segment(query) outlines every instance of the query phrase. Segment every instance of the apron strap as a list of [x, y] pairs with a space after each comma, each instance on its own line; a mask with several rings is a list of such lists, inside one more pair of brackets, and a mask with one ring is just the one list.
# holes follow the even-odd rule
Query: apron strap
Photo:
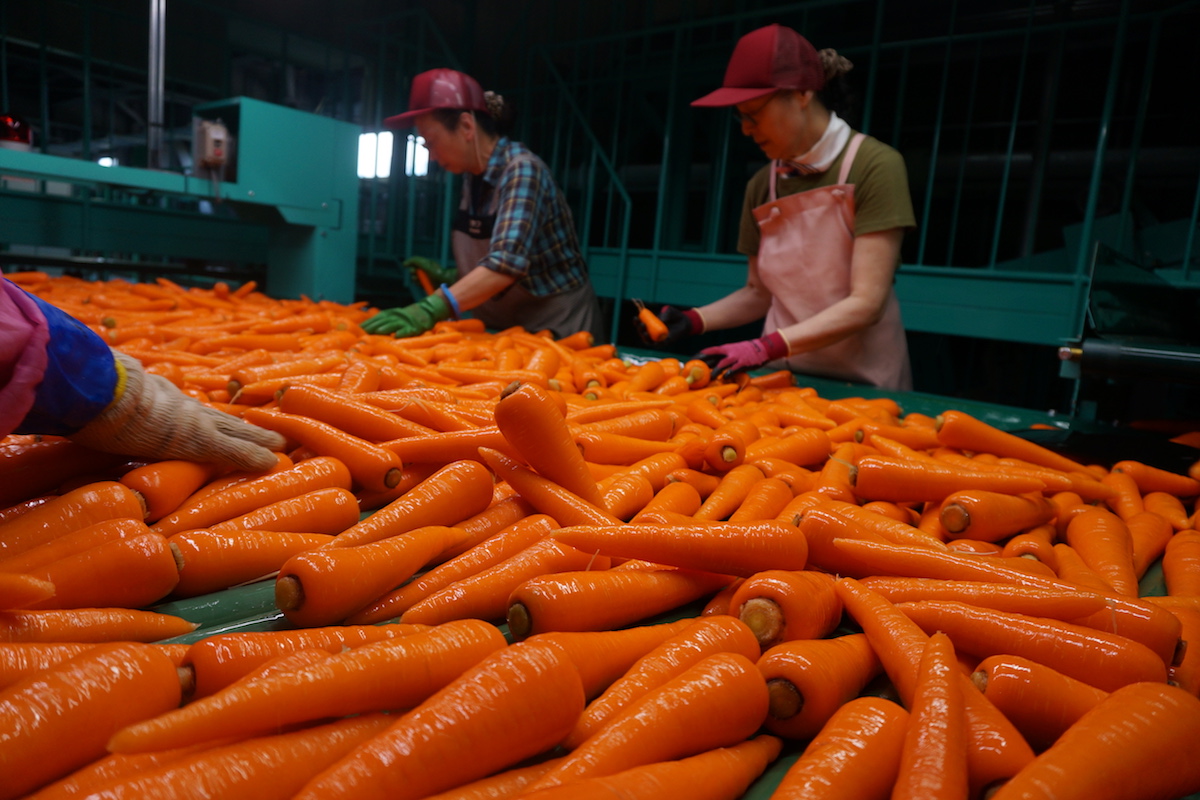
[[846, 184], [850, 170], [860, 145], [865, 138], [865, 134], [859, 132], [854, 135], [847, 147], [843, 159], [838, 180], [838, 184]]
[[768, 202], [774, 202], [777, 198], [777, 185], [778, 175], [783, 162], [777, 159], [772, 161], [771, 166], [771, 174], [769, 182], [769, 195]]

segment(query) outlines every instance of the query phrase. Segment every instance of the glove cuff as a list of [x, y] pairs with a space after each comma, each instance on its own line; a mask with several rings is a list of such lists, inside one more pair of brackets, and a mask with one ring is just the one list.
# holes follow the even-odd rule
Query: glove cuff
[[683, 310], [683, 314], [688, 320], [691, 330], [688, 332], [692, 335], [700, 334], [705, 332], [705, 322], [702, 316], [698, 310], [693, 308]]
[[767, 355], [767, 361], [777, 360], [786, 357], [789, 353], [789, 348], [787, 342], [778, 331], [775, 331], [760, 338]]
[[442, 293], [445, 297], [450, 307], [451, 314], [456, 320], [461, 318], [461, 312], [460, 305], [447, 284], [443, 282], [439, 288]]

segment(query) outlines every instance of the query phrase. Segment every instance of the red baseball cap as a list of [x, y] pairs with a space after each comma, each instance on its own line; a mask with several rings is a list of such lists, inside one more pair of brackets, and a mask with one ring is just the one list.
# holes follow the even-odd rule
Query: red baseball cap
[[749, 33], [740, 38], [729, 61], [722, 87], [692, 102], [692, 106], [711, 107], [730, 106], [758, 98], [780, 89], [788, 89], [802, 91], [823, 89], [825, 82], [824, 70], [816, 49], [802, 36], [790, 28], [777, 24], [772, 24]]
[[415, 117], [436, 109], [456, 109], [488, 112], [483, 90], [477, 81], [464, 73], [446, 68], [437, 68], [419, 74], [414, 77], [410, 91], [408, 111], [385, 119], [384, 126], [390, 128], [406, 127]]

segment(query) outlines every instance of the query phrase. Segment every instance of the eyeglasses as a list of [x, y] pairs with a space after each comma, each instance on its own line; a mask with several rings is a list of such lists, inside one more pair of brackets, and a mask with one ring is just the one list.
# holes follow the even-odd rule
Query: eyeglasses
[[779, 92], [773, 92], [760, 104], [752, 112], [742, 112], [735, 107], [731, 110], [736, 124], [746, 124], [756, 127], [758, 123], [757, 116], [762, 113], [765, 109], [777, 96]]

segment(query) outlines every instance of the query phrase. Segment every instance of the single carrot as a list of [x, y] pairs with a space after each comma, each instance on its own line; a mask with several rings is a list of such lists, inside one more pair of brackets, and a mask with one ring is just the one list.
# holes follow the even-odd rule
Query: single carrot
[[107, 754], [26, 796], [28, 800], [70, 800], [86, 796], [111, 784], [134, 777], [150, 770], [195, 754], [203, 750], [204, 746], [193, 747], [133, 755]]
[[206, 493], [184, 503], [180, 508], [153, 524], [152, 529], [167, 536], [185, 530], [205, 528], [285, 498], [294, 496], [317, 489], [332, 487], [351, 489], [352, 477], [345, 464], [336, 458], [320, 456], [302, 461], [279, 471], [248, 479], [226, 487], [218, 493]]
[[1175, 495], [1159, 491], [1150, 491], [1143, 496], [1143, 506], [1145, 511], [1154, 513], [1168, 521], [1175, 531], [1189, 529], [1189, 514], [1181, 499]]
[[1032, 493], [1014, 495], [984, 490], [962, 490], [953, 493], [944, 498], [940, 506], [939, 514], [942, 525], [955, 536], [995, 542], [1049, 521], [1055, 516], [1055, 508], [1043, 495]]
[[1107, 608], [1107, 601], [1102, 595], [1074, 590], [1034, 587], [992, 582], [900, 577], [876, 577], [862, 578], [861, 583], [894, 603], [928, 600], [956, 601], [993, 610], [1039, 616], [1068, 621], [1088, 616]]
[[792, 488], [784, 480], [774, 477], [765, 477], [750, 487], [745, 498], [728, 518], [733, 523], [761, 520], [774, 519], [791, 500], [794, 496]]
[[249, 512], [209, 526], [208, 530], [216, 532], [254, 530], [259, 531], [280, 531], [327, 534], [331, 535], [340, 533], [359, 521], [360, 511], [358, 498], [349, 490], [341, 487], [317, 489], [271, 503]]
[[1166, 664], [1146, 646], [1125, 637], [1062, 621], [982, 608], [955, 601], [913, 601], [896, 605], [925, 631], [939, 630], [948, 634], [963, 651], [982, 658], [1003, 653], [1025, 656], [1099, 688], [1109, 690], [1140, 680], [1166, 680]]
[[1142, 496], [1152, 492], [1161, 492], [1180, 497], [1192, 497], [1200, 495], [1200, 480], [1146, 464], [1135, 460], [1122, 460], [1113, 464], [1111, 470], [1125, 474], [1133, 479]]
[[424, 630], [425, 626], [387, 624], [383, 625], [345, 625], [289, 630], [261, 631], [238, 631], [207, 636], [191, 645], [180, 666], [193, 674], [194, 697], [199, 698], [211, 694], [258, 669], [265, 663], [279, 655], [309, 649], [323, 649], [333, 653], [384, 639], [411, 635]]
[[[1193, 642], [1200, 641], [1200, 604], [1193, 598], [1187, 596], [1179, 597], [1147, 597], [1148, 601], [1167, 610], [1178, 619], [1181, 625], [1181, 636], [1184, 642]], [[1181, 658], [1171, 665], [1169, 672], [1171, 682], [1195, 694], [1200, 695], [1200, 648], [1185, 648]]]
[[615, 797], [636, 797], [648, 800], [665, 800], [680, 796], [704, 800], [717, 800], [740, 797], [778, 755], [782, 744], [776, 737], [762, 735], [738, 744], [709, 750], [682, 759], [649, 763], [620, 771], [611, 775], [590, 778], [540, 790], [523, 796], [533, 800], [604, 800]]
[[663, 512], [668, 512], [692, 515], [701, 505], [702, 499], [699, 493], [692, 484], [680, 481], [669, 482], [653, 496], [630, 521], [636, 523], [647, 515]]
[[36, 672], [52, 667], [96, 646], [91, 643], [59, 642], [12, 642], [0, 644], [0, 690], [6, 688]]
[[816, 800], [820, 798], [854, 798], [864, 800], [887, 800], [899, 771], [900, 757], [910, 716], [900, 704], [879, 697], [867, 696], [851, 699], [837, 709], [783, 775], [772, 796], [778, 800]]
[[564, 525], [587, 524], [620, 525], [623, 521], [601, 508], [587, 501], [553, 481], [523, 466], [499, 451], [485, 447], [479, 447], [479, 454], [498, 478], [505, 481], [539, 512], [550, 516]]
[[647, 523], [613, 526], [580, 525], [562, 527], [552, 532], [549, 537], [587, 552], [597, 552], [611, 557], [641, 559], [675, 567], [746, 577], [765, 569], [804, 569], [807, 562], [807, 545], [803, 534], [795, 527], [771, 519], [751, 522], [728, 522], [684, 525], [658, 525]]
[[5, 438], [9, 445], [0, 450], [0, 465], [6, 477], [4, 485], [0, 487], [0, 506], [9, 506], [32, 496], [51, 493], [62, 494], [57, 489], [66, 481], [110, 468], [120, 462], [121, 456], [97, 451], [61, 437], [25, 435], [11, 436]]
[[730, 612], [748, 626], [763, 650], [788, 640], [821, 638], [832, 633], [842, 619], [842, 604], [834, 589], [835, 579], [829, 574], [812, 570], [765, 569], [748, 577], [734, 594], [730, 603]]
[[870, 681], [882, 672], [882, 666], [863, 633], [856, 633], [824, 639], [795, 639], [778, 644], [764, 651], [756, 664], [767, 682], [770, 700], [769, 713], [764, 725], [769, 732], [790, 739], [812, 739], [841, 706], [859, 695]]
[[1035, 527], [1009, 538], [1004, 544], [1001, 553], [1004, 557], [1023, 557], [1037, 560], [1044, 564], [1057, 574], [1057, 561], [1055, 556], [1054, 545], [1057, 534], [1055, 527], [1051, 523]]
[[853, 503], [857, 501], [853, 486], [854, 462], [862, 456], [874, 450], [865, 446], [859, 445], [852, 441], [838, 443], [833, 451], [817, 472], [811, 490], [826, 495], [832, 499]]
[[704, 502], [693, 516], [699, 520], [717, 521], [727, 519], [744, 501], [752, 486], [765, 478], [761, 470], [750, 464], [740, 464], [724, 472], [720, 482], [714, 490], [705, 498]]
[[1182, 797], [1200, 788], [1200, 768], [1195, 759], [1179, 757], [1178, 743], [1195, 741], [1200, 734], [1200, 698], [1167, 683], [1141, 682], [1115, 690], [1064, 732], [1054, 744], [992, 795], [993, 800], [1013, 800], [1017, 798], [1055, 798], [1059, 800], [1077, 800], [1100, 797], [1122, 800], [1143, 797]]
[[428, 796], [425, 800], [500, 800], [517, 797], [531, 784], [561, 761], [563, 755], [551, 758], [544, 758], [519, 766], [513, 767], [436, 794]]
[[637, 309], [637, 318], [645, 328], [647, 335], [652, 342], [661, 342], [668, 336], [669, 332], [665, 323], [651, 310], [640, 301], [635, 301], [635, 305]]
[[1066, 543], [1076, 552], [1086, 565], [1101, 576], [1116, 593], [1129, 597], [1138, 597], [1138, 577], [1134, 566], [1132, 538], [1128, 527], [1121, 517], [1106, 509], [1098, 507], [1073, 518], [1066, 530]]
[[713, 431], [705, 446], [704, 459], [708, 469], [717, 472], [727, 472], [745, 462], [748, 445], [759, 438], [757, 428], [746, 420], [735, 419], [729, 420]]
[[639, 472], [623, 471], [599, 482], [598, 486], [601, 493], [601, 506], [611, 515], [622, 521], [628, 521], [641, 512], [654, 499], [654, 488], [649, 479]]
[[61, 559], [113, 540], [138, 536], [150, 533], [148, 526], [138, 519], [120, 518], [105, 521], [54, 538], [45, 543], [11, 556], [0, 557], [0, 572], [29, 572]]
[[403, 623], [438, 624], [449, 620], [471, 617], [499, 621], [505, 618], [511, 593], [526, 581], [541, 576], [577, 570], [607, 569], [611, 562], [607, 557], [600, 557], [549, 538], [543, 538], [495, 565], [458, 580], [414, 603], [399, 616]]
[[251, 797], [284, 800], [320, 771], [387, 729], [395, 718], [384, 714], [367, 714], [294, 731], [258, 737], [205, 749], [126, 779], [101, 786], [89, 795], [97, 800], [167, 799], [196, 800], [215, 797]]
[[35, 607], [53, 598], [56, 591], [54, 583], [45, 579], [22, 573], [0, 573], [0, 609], [21, 609]]
[[400, 458], [394, 451], [370, 441], [350, 434], [331, 424], [305, 416], [264, 408], [250, 408], [242, 415], [245, 421], [277, 432], [323, 456], [335, 457], [344, 463], [357, 484], [366, 489], [382, 491], [392, 487], [399, 481], [403, 464]]
[[832, 510], [824, 496], [813, 493], [803, 493], [794, 499], [790, 509], [784, 509], [792, 515], [789, 523], [798, 526], [808, 546], [808, 567], [836, 574], [861, 578], [874, 573], [858, 564], [855, 559], [846, 555], [837, 543], [847, 539], [863, 540], [885, 545], [893, 543], [874, 530]]
[[857, 496], [861, 499], [922, 502], [942, 501], [946, 496], [962, 490], [976, 489], [1013, 494], [1043, 491], [1045, 484], [1037, 478], [996, 472], [972, 471], [934, 460], [914, 460], [878, 455], [865, 455], [856, 462], [851, 484]]
[[334, 539], [331, 535], [299, 532], [267, 531], [200, 530], [183, 531], [170, 537], [167, 541], [178, 567], [179, 581], [171, 593], [177, 597], [193, 597], [224, 589], [270, 575], [275, 572], [293, 555], [327, 545]]
[[318, 420], [357, 438], [376, 443], [387, 440], [428, 433], [427, 426], [414, 424], [404, 417], [339, 391], [310, 385], [291, 385], [279, 397], [279, 408], [284, 412]]
[[900, 758], [900, 766], [891, 797], [897, 800], [933, 800], [937, 798], [951, 800], [968, 796], [965, 710], [958, 664], [951, 639], [941, 633], [933, 633], [920, 660], [917, 685], [910, 709], [909, 724]]
[[937, 423], [937, 438], [943, 445], [968, 451], [992, 453], [1004, 457], [1013, 457], [1066, 472], [1087, 472], [1086, 466], [1058, 454], [1036, 443], [999, 429], [962, 411], [950, 410], [939, 415]]
[[824, 501], [824, 507], [847, 520], [852, 524], [869, 530], [896, 544], [924, 546], [943, 551], [947, 547], [940, 539], [909, 523], [888, 518], [865, 507], [830, 498]]
[[[835, 585], [848, 614], [859, 624], [905, 705], [910, 707], [917, 680], [920, 659], [929, 637], [899, 605], [893, 604], [855, 579], [843, 578]], [[997, 781], [1011, 777], [1033, 759], [1033, 751], [1012, 724], [972, 686], [969, 679], [964, 673], [960, 678], [968, 687], [963, 696], [968, 723], [968, 766], [972, 795]]]
[[729, 576], [681, 569], [574, 571], [542, 576], [528, 580], [516, 588], [510, 596], [507, 618], [510, 633], [516, 640], [547, 631], [602, 630], [636, 623], [693, 601], [718, 590], [731, 580]]
[[245, 680], [179, 708], [119, 729], [108, 742], [109, 752], [126, 753], [165, 749], [230, 738], [239, 739], [265, 734], [287, 725], [372, 712], [413, 708], [491, 653], [506, 646], [506, 640], [496, 627], [478, 620], [460, 620], [400, 638], [382, 640], [323, 658], [310, 666], [255, 679]]
[[[733, 617], [715, 616], [693, 620], [673, 636], [663, 641], [636, 661], [598, 697], [590, 702], [563, 743], [567, 749], [574, 750], [632, 704], [708, 656], [718, 653], [737, 653], [755, 662], [761, 653], [758, 643], [747, 626]], [[535, 639], [556, 634], [539, 634]]]
[[297, 626], [310, 627], [334, 624], [342, 621], [407, 580], [449, 546], [461, 541], [466, 535], [459, 529], [437, 525], [427, 525], [406, 532], [352, 547], [328, 547], [297, 553], [283, 563], [275, 580], [275, 605]]
[[1193, 530], [1184, 530], [1174, 535], [1165, 547], [1161, 563], [1167, 594], [1171, 596], [1200, 596], [1200, 532]]
[[1175, 532], [1171, 522], [1157, 513], [1148, 510], [1125, 519], [1132, 545], [1132, 559], [1134, 572], [1139, 582], [1154, 563], [1159, 561]]
[[107, 738], [114, 730], [130, 723], [156, 715], [180, 704], [181, 690], [174, 663], [161, 650], [141, 644], [115, 643], [92, 648], [60, 664], [29, 677], [0, 692], [0, 774], [5, 776], [0, 786], [0, 798], [17, 798], [103, 755]]
[[295, 800], [333, 800], [352, 797], [358, 800], [413, 800], [481, 778], [548, 750], [563, 739], [585, 704], [580, 678], [571, 661], [556, 648], [523, 643], [498, 650], [400, 718], [389, 728], [321, 773], [294, 794]]
[[402, 614], [418, 602], [458, 581], [479, 573], [515, 555], [545, 537], [557, 524], [553, 519], [543, 514], [532, 514], [517, 521], [463, 553], [420, 575], [347, 618], [347, 624], [373, 624]]
[[528, 787], [529, 793], [591, 777], [609, 775], [634, 766], [689, 756], [714, 748], [730, 746], [746, 739], [760, 727], [767, 714], [768, 698], [764, 680], [752, 661], [740, 654], [725, 652], [705, 657], [631, 703], [567, 755], [564, 760]]
[[147, 507], [146, 521], [152, 523], [175, 510], [190, 495], [218, 474], [220, 469], [217, 465], [178, 460], [158, 461], [132, 470], [119, 477], [119, 481], [140, 494]]
[[454, 525], [467, 533], [467, 537], [462, 544], [447, 549], [439, 558], [448, 560], [464, 553], [508, 527], [530, 516], [538, 516], [532, 506], [517, 494], [505, 483], [500, 482], [494, 485], [493, 502], [482, 511]]
[[8, 521], [24, 514], [52, 500], [58, 494], [46, 494], [29, 498], [0, 509], [0, 525]]
[[112, 540], [57, 560], [33, 570], [28, 574], [55, 586], [53, 595], [28, 606], [39, 609], [60, 609], [94, 607], [117, 607], [136, 608], [150, 605], [166, 596], [178, 584], [179, 576], [175, 560], [165, 538], [153, 531], [142, 535]]
[[115, 481], [100, 481], [91, 483], [61, 495], [30, 511], [0, 525], [0, 556], [8, 557], [28, 550], [59, 536], [111, 519], [126, 519], [145, 520], [146, 509], [140, 498], [131, 488]]
[[1107, 696], [1108, 692], [1066, 675], [1039, 662], [1018, 656], [1005, 654], [991, 656], [980, 662], [972, 675], [972, 680], [982, 693], [1013, 722], [1038, 753], [1050, 746], [1075, 722]]
[[529, 637], [527, 641], [559, 648], [566, 654], [579, 672], [587, 701], [591, 702], [631, 669], [641, 658], [693, 625], [695, 618], [685, 618], [675, 621], [607, 631], [571, 631], [542, 633]]
[[[333, 544], [335, 548], [359, 546], [402, 534], [423, 526], [452, 526], [484, 510], [491, 503], [493, 482], [491, 474], [478, 461], [462, 460], [445, 465], [405, 494], [339, 534]], [[447, 548], [453, 543], [446, 542]]]
[[72, 609], [39, 609], [0, 611], [0, 642], [106, 642], [119, 641], [152, 642], [193, 632], [197, 624], [173, 615], [137, 609], [115, 608], [76, 608]]

